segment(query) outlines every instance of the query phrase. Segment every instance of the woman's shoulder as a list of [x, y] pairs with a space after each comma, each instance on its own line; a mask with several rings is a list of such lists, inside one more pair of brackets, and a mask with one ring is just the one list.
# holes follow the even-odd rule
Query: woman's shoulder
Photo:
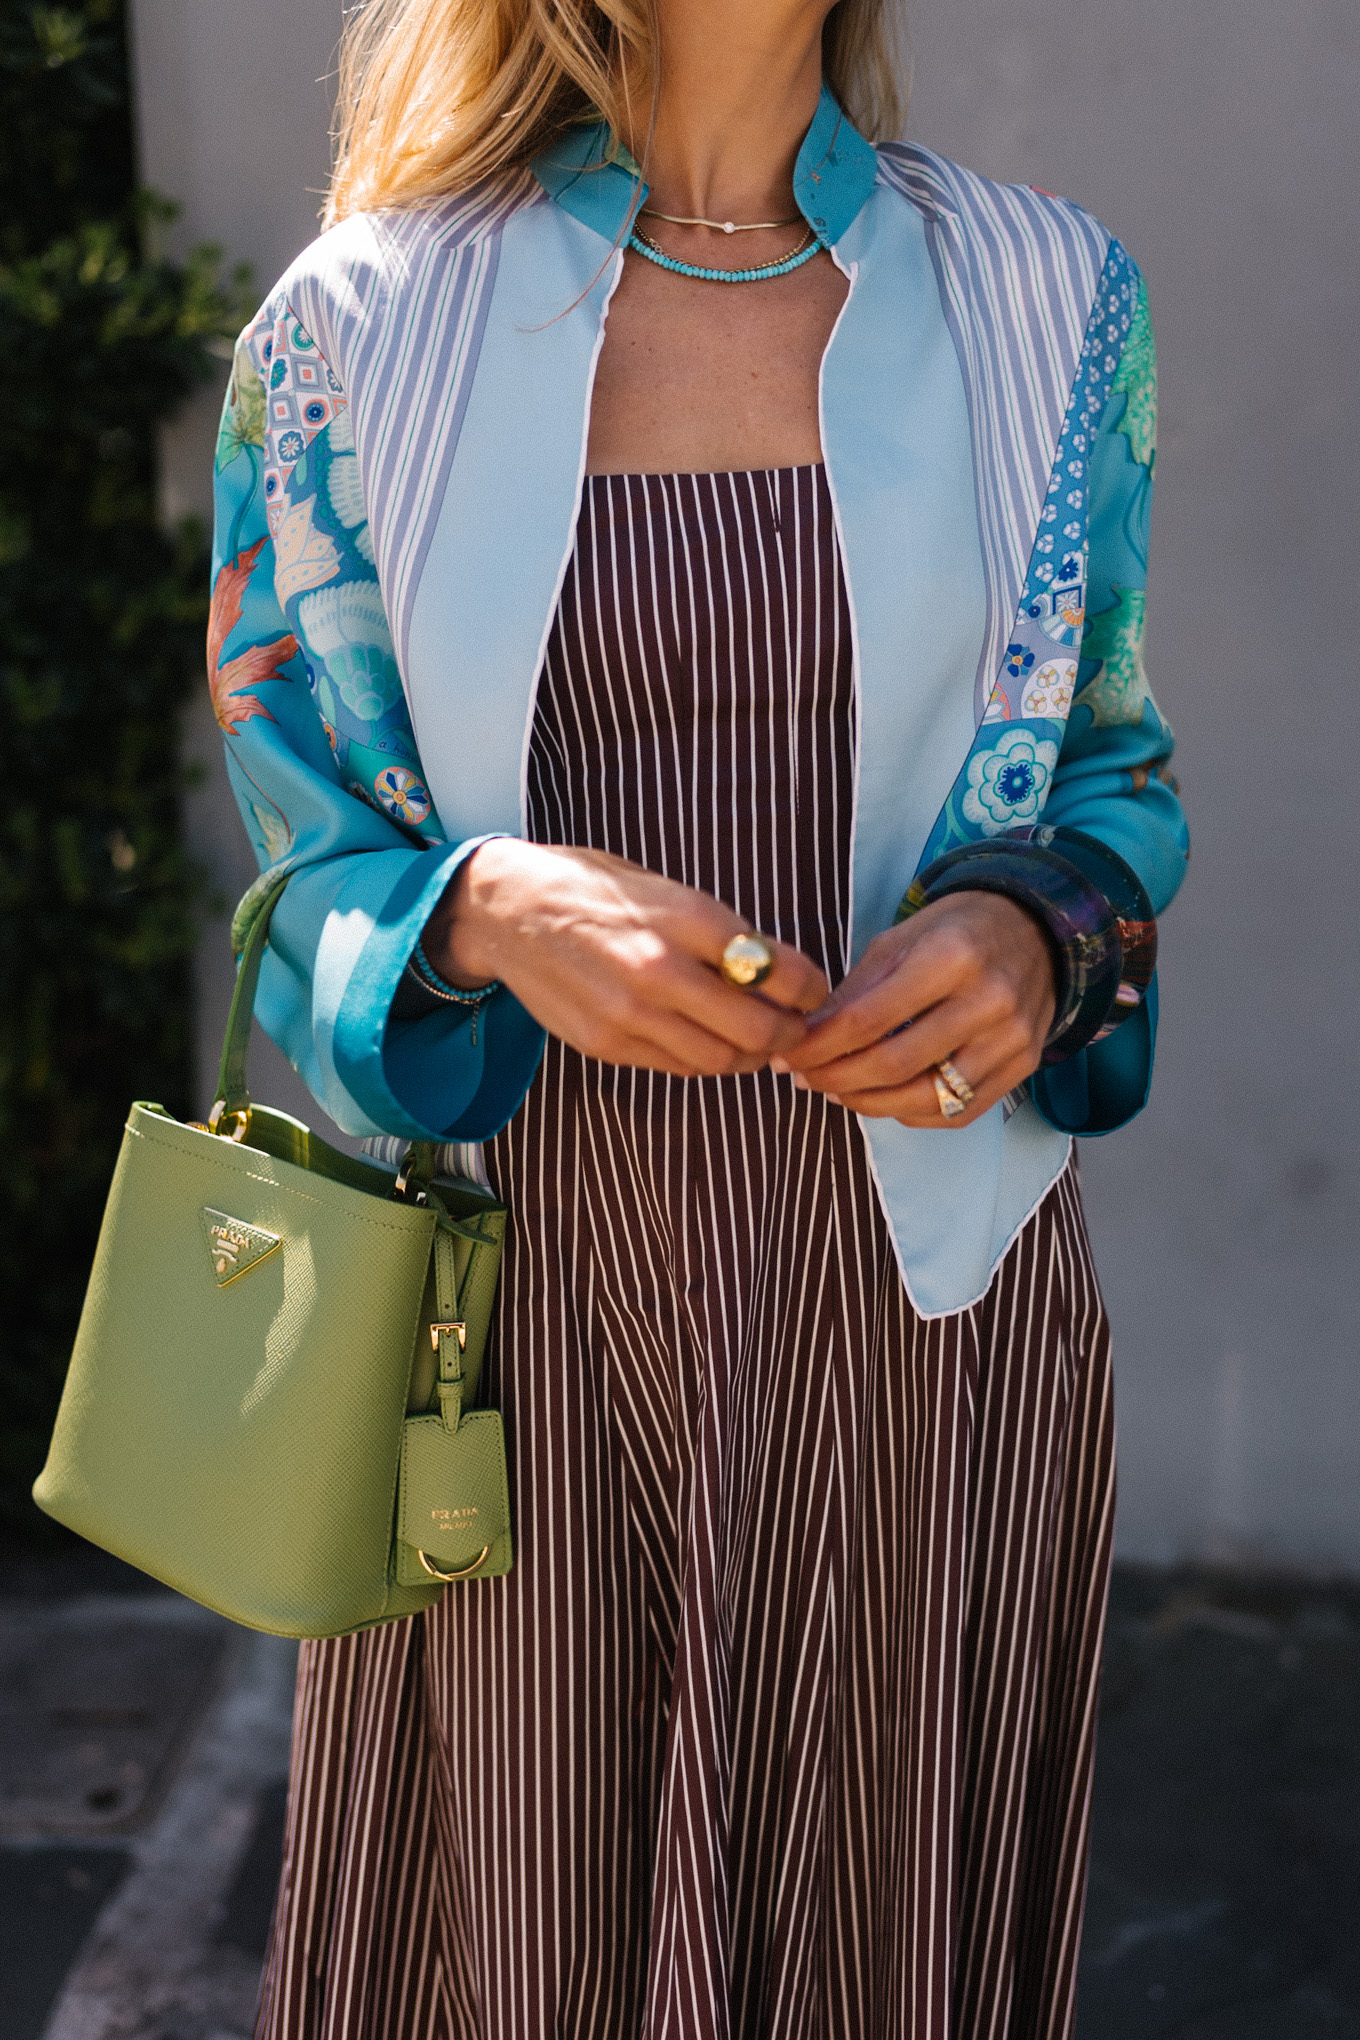
[[926, 214], [949, 221], [955, 234], [976, 250], [1004, 250], [1007, 258], [1016, 253], [1046, 254], [1048, 262], [1076, 268], [1087, 276], [1101, 271], [1115, 238], [1095, 216], [1075, 202], [1033, 186], [998, 182], [919, 144], [889, 143], [877, 147], [881, 178]]
[[343, 373], [342, 363], [362, 334], [408, 310], [432, 289], [446, 294], [451, 272], [461, 265], [475, 266], [480, 248], [515, 212], [542, 195], [539, 187], [524, 175], [500, 180], [416, 209], [357, 212], [322, 232], [296, 257], [269, 294], [261, 313], [276, 319], [290, 314], [300, 322], [334, 371]]

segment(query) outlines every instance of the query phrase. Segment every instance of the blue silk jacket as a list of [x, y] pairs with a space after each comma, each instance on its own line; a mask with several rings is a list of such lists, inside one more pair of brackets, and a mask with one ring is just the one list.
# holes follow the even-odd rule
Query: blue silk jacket
[[[460, 861], [489, 834], [523, 832], [525, 762], [538, 673], [576, 530], [595, 365], [623, 259], [618, 240], [645, 189], [601, 128], [582, 127], [519, 175], [421, 212], [356, 216], [319, 238], [292, 266], [239, 342], [219, 440], [210, 677], [233, 785], [264, 872], [294, 874], [272, 926], [256, 1011], [334, 1120], [349, 1132], [476, 1142], [498, 1130], [522, 1100], [542, 1052], [542, 1031], [508, 990], [490, 1000], [476, 1029], [461, 1008], [395, 1021], [392, 1000], [417, 936]], [[851, 286], [821, 365], [822, 441], [851, 601], [859, 730], [852, 870], [853, 954], [888, 924], [916, 870], [943, 850], [1043, 816], [1102, 837], [1134, 867], [1160, 912], [1181, 882], [1188, 842], [1168, 763], [1173, 741], [1148, 689], [1141, 651], [1155, 426], [1155, 362], [1143, 280], [1120, 244], [1078, 207], [1032, 190], [994, 185], [924, 150], [865, 143], [825, 91], [796, 163], [796, 200]], [[865, 1121], [877, 1180], [915, 1306], [932, 1315], [968, 1305], [1067, 1158], [1071, 1132], [1102, 1133], [1139, 1109], [1148, 1091], [1156, 994], [1106, 1041], [1036, 1081], [1030, 1101], [957, 1132]]]

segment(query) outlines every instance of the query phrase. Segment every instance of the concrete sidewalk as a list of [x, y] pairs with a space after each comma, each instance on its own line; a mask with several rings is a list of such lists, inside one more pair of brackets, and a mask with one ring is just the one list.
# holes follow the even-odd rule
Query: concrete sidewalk
[[1360, 2040], [1360, 1591], [1121, 1569], [1116, 1574], [1103, 1684], [1092, 1861], [1082, 1965], [1079, 2040]]
[[[0, 2040], [243, 2040], [248, 2033], [279, 1861], [293, 1649], [234, 1629], [103, 1558], [68, 1557], [0, 1568]], [[1103, 1697], [1093, 1856], [1077, 2031], [1087, 2040], [1360, 2040], [1360, 1591], [1123, 1569], [1116, 1576]]]
[[221, 2040], [235, 2040], [249, 2031], [279, 1859], [295, 1646], [240, 1630], [99, 1554], [68, 1553], [46, 1565], [35, 1557], [0, 1570], [0, 2040]]

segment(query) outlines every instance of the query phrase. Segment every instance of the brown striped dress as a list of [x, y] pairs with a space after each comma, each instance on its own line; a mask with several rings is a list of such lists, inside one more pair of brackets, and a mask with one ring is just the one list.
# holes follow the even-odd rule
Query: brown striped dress
[[[689, 1081], [597, 1064], [552, 1041], [526, 1101], [484, 1157], [512, 1218], [486, 1393], [507, 1419], [518, 1557], [509, 1579], [452, 1589], [429, 1615], [302, 1650], [285, 1865], [256, 2031], [266, 2040], [1042, 2040], [1071, 2032], [1114, 1481], [1108, 1337], [1072, 1174], [1049, 1191], [975, 1308], [925, 1323], [908, 1303], [856, 1120], [774, 1074]], [[714, 894], [843, 976], [856, 736], [849, 611], [823, 468], [768, 473], [590, 478], [541, 682], [528, 765], [534, 839], [602, 847]]]

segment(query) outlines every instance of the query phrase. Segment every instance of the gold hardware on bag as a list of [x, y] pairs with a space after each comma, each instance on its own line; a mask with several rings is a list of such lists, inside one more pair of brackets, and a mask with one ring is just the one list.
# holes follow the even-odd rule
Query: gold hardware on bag
[[430, 1329], [431, 1345], [434, 1352], [438, 1355], [440, 1338], [442, 1334], [456, 1335], [460, 1351], [466, 1348], [466, 1324], [462, 1321], [431, 1322]]
[[454, 1571], [443, 1571], [432, 1564], [423, 1550], [418, 1550], [417, 1555], [421, 1566], [430, 1576], [443, 1582], [451, 1582], [469, 1577], [479, 1569], [489, 1555], [490, 1544], [484, 1546], [476, 1559], [467, 1567]]
[[281, 1236], [209, 1207], [203, 1207], [201, 1214], [217, 1285], [224, 1286], [258, 1266], [281, 1246]]
[[[396, 1177], [392, 1193], [394, 1198], [407, 1200], [416, 1163], [414, 1144], [407, 1154]], [[425, 1188], [418, 1185], [415, 1195], [408, 1200], [418, 1206], [424, 1205], [428, 1202]]]
[[[224, 1101], [220, 1099], [213, 1105], [206, 1130], [239, 1143], [243, 1142], [249, 1125], [249, 1108], [236, 1108], [229, 1112], [225, 1110]], [[229, 1129], [225, 1123], [229, 1121], [236, 1122]]]

